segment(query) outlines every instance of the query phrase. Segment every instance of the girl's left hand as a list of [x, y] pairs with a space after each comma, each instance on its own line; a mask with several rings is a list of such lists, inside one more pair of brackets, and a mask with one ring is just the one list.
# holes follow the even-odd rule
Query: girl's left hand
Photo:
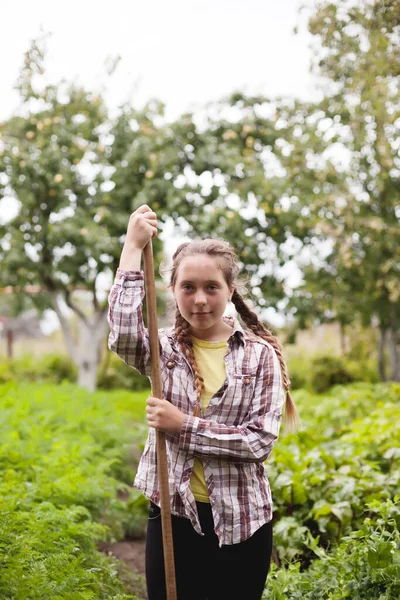
[[168, 401], [150, 396], [147, 398], [146, 415], [149, 426], [153, 427], [162, 431], [170, 433], [180, 433], [184, 418], [184, 414], [176, 407]]

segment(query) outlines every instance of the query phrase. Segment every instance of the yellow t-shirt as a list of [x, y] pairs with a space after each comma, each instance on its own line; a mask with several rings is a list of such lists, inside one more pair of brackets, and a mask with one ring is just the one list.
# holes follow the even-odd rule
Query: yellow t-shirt
[[[203, 411], [207, 407], [211, 398], [218, 390], [224, 382], [226, 377], [226, 370], [225, 363], [223, 359], [227, 351], [227, 341], [217, 341], [213, 342], [205, 341], [192, 337], [195, 357], [200, 371], [203, 377], [205, 385], [205, 390], [201, 398], [201, 403]], [[196, 500], [200, 502], [209, 502], [209, 497], [205, 479], [203, 465], [201, 459], [196, 457], [190, 482], [192, 490]]]

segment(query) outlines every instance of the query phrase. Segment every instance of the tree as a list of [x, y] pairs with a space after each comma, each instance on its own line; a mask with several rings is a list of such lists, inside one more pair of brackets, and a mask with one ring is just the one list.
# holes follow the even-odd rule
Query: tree
[[[311, 18], [309, 26], [312, 34], [319, 37], [321, 48], [317, 54], [317, 69], [327, 82], [328, 90], [321, 107], [324, 112], [324, 118], [337, 126], [338, 140], [349, 153], [348, 166], [343, 169], [336, 195], [330, 199], [324, 219], [334, 232], [332, 252], [327, 263], [348, 290], [348, 298], [366, 323], [376, 317], [383, 339], [388, 331], [387, 343], [391, 366], [391, 379], [400, 381], [399, 325], [400, 303], [399, 199], [400, 183], [400, 162], [398, 150], [400, 107], [400, 17], [398, 1], [380, 0], [365, 2], [320, 2], [316, 14]], [[381, 378], [386, 377], [381, 366]]]
[[[358, 318], [365, 325], [377, 320], [382, 339], [378, 342], [380, 374], [385, 379], [383, 353], [385, 344], [389, 351], [391, 366], [390, 379], [400, 379], [399, 328], [400, 301], [399, 214], [400, 161], [398, 153], [400, 96], [399, 89], [400, 61], [400, 34], [399, 3], [387, 0], [363, 2], [319, 2], [309, 22], [310, 31], [319, 41], [312, 70], [320, 77], [323, 99], [315, 103], [234, 95], [220, 106], [220, 114], [204, 128], [205, 150], [197, 154], [192, 166], [199, 174], [206, 169], [223, 179], [218, 191], [212, 190], [216, 199], [200, 225], [202, 229], [214, 229], [217, 235], [230, 235], [248, 262], [247, 267], [259, 281], [257, 301], [262, 305], [262, 298], [282, 300], [284, 289], [279, 284], [279, 277], [260, 279], [264, 262], [279, 268], [284, 262], [295, 260], [303, 273], [304, 284], [292, 292], [287, 290], [286, 310], [294, 310], [305, 324], [312, 316], [320, 320], [338, 320], [342, 327]], [[240, 198], [242, 207], [253, 206], [253, 217], [225, 211], [232, 198]], [[225, 116], [232, 109], [237, 111], [231, 121]]]
[[[18, 201], [19, 209], [17, 216], [1, 227], [0, 257], [2, 264], [1, 285], [22, 289], [34, 285], [40, 287], [40, 294], [31, 296], [33, 302], [52, 308], [58, 315], [69, 353], [78, 367], [78, 384], [94, 390], [102, 343], [107, 330], [107, 300], [100, 296], [100, 278], [115, 273], [129, 216], [138, 203], [148, 200], [153, 189], [165, 183], [165, 189], [172, 186], [165, 179], [148, 185], [142, 185], [150, 173], [136, 162], [130, 175], [117, 185], [110, 182], [110, 173], [121, 174], [126, 154], [136, 157], [138, 146], [150, 156], [163, 136], [163, 130], [153, 123], [163, 110], [158, 104], [145, 107], [143, 111], [123, 110], [114, 121], [110, 119], [101, 97], [65, 82], [55, 85], [43, 84], [45, 51], [44, 38], [33, 42], [27, 53], [17, 86], [23, 102], [23, 111], [0, 125], [0, 197], [13, 197]], [[73, 311], [79, 322], [78, 337], [74, 336], [65, 312], [65, 304]], [[155, 256], [160, 252], [160, 241], [155, 241]], [[116, 189], [110, 194], [113, 184]]]
[[[383, 353], [386, 345], [389, 351], [391, 366], [390, 378], [398, 381], [400, 377], [399, 332], [400, 296], [399, 212], [400, 164], [398, 145], [400, 121], [400, 36], [399, 3], [385, 0], [363, 2], [338, 0], [319, 2], [309, 22], [309, 29], [317, 40], [313, 72], [320, 77], [323, 96], [320, 102], [308, 103], [282, 101], [279, 106], [281, 135], [284, 140], [283, 151], [275, 154], [284, 173], [286, 189], [286, 212], [298, 214], [297, 228], [305, 228], [304, 247], [298, 246], [299, 265], [303, 274], [303, 284], [293, 291], [288, 307], [304, 324], [314, 316], [320, 320], [335, 319], [344, 325], [358, 318], [365, 325], [377, 321], [382, 336], [378, 342], [380, 375], [385, 380]], [[300, 256], [303, 249], [307, 251], [307, 258]]]

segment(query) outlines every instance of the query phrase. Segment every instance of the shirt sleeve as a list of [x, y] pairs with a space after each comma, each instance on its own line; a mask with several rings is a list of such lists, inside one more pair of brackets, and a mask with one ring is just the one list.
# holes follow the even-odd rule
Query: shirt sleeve
[[145, 295], [143, 271], [126, 271], [118, 268], [115, 279], [108, 298], [108, 322], [110, 330], [108, 341], [108, 348], [117, 354], [128, 365], [134, 368], [143, 375], [151, 376], [150, 349], [148, 331], [144, 326], [142, 310], [142, 303]]
[[230, 426], [198, 417], [185, 415], [180, 435], [180, 447], [202, 458], [209, 458], [242, 462], [263, 462], [268, 458], [278, 438], [282, 417], [284, 398], [281, 373], [279, 362], [275, 352], [271, 347], [264, 346], [264, 352], [261, 354], [259, 372], [252, 399], [243, 425], [237, 426]]

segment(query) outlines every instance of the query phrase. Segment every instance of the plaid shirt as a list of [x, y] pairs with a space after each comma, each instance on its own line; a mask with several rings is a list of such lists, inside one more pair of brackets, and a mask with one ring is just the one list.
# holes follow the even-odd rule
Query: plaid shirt
[[[261, 526], [272, 519], [272, 498], [264, 462], [270, 454], [279, 434], [284, 398], [279, 361], [273, 348], [265, 341], [244, 330], [236, 319], [226, 319], [234, 328], [227, 342], [228, 350], [224, 359], [226, 364], [226, 380], [199, 417], [193, 416], [197, 398], [192, 369], [180, 349], [173, 330], [159, 330], [161, 373], [164, 397], [178, 407], [186, 416], [180, 433], [165, 434], [169, 472], [170, 507], [173, 514], [190, 519], [195, 531], [202, 535], [195, 499], [189, 485], [195, 456], [202, 460], [214, 521], [214, 526], [220, 545], [239, 543], [247, 539]], [[108, 319], [110, 327], [109, 348], [120, 356], [126, 363], [151, 379], [150, 351], [148, 333], [143, 323], [142, 304], [145, 292], [143, 272], [118, 270], [115, 281], [110, 291]], [[160, 502], [156, 465], [155, 428], [150, 428], [133, 485], [156, 504]]]

